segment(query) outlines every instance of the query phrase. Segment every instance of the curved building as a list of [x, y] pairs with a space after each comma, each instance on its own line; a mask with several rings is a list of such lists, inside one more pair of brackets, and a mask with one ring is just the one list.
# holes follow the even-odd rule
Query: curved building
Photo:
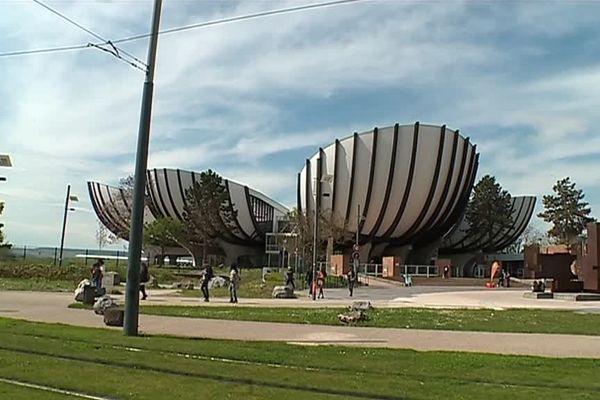
[[508, 228], [504, 229], [499, 228], [490, 235], [467, 236], [469, 225], [464, 216], [451, 232], [446, 236], [440, 249], [440, 254], [453, 254], [472, 253], [484, 249], [494, 252], [501, 251], [516, 241], [526, 229], [533, 214], [536, 202], [536, 197], [532, 196], [520, 196], [511, 198], [512, 203], [511, 208], [511, 224]]
[[[314, 213], [317, 170], [321, 171], [321, 211], [331, 213], [333, 220], [340, 224], [345, 224], [347, 230], [354, 233], [359, 232], [361, 243], [387, 243], [392, 246], [414, 245], [423, 246], [434, 242], [444, 235], [459, 219], [468, 201], [478, 166], [478, 157], [476, 146], [458, 132], [443, 126], [425, 125], [418, 122], [413, 125], [396, 125], [360, 133], [341, 139], [322, 149], [309, 160], [298, 175], [298, 208], [305, 213]], [[360, 207], [360, 219], [358, 223], [357, 212]]]
[[[266, 233], [277, 231], [277, 220], [287, 214], [288, 209], [265, 195], [244, 185], [223, 178], [228, 195], [228, 207], [237, 214], [233, 224], [221, 239], [232, 244], [248, 245], [255, 246], [264, 244]], [[147, 170], [146, 188], [149, 199], [149, 208], [155, 217], [167, 217], [182, 220], [186, 199], [185, 192], [201, 177], [196, 172], [168, 168]]]
[[[124, 189], [95, 182], [87, 182], [88, 191], [93, 208], [102, 224], [116, 236], [125, 240], [129, 240], [129, 234], [131, 215], [132, 194], [128, 191]], [[151, 222], [155, 218], [147, 207], [144, 209], [144, 222]]]

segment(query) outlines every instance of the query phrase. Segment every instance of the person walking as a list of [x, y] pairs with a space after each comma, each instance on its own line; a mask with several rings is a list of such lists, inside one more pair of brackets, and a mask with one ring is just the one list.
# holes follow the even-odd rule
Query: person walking
[[293, 267], [288, 267], [286, 275], [286, 281], [284, 286], [288, 286], [292, 288], [292, 290], [296, 290], [295, 289], [294, 272], [292, 268]]
[[139, 289], [142, 295], [142, 300], [143, 300], [147, 299], [146, 286], [149, 280], [149, 274], [148, 265], [144, 262], [142, 262], [140, 266], [140, 282]]
[[238, 303], [237, 292], [239, 288], [241, 278], [237, 267], [238, 266], [232, 265], [230, 271], [230, 281], [229, 285], [230, 297], [230, 303]]
[[313, 272], [312, 268], [308, 268], [306, 273], [305, 276], [305, 281], [307, 285], [309, 292], [309, 297], [311, 297], [313, 292]]
[[356, 281], [356, 272], [353, 267], [351, 267], [347, 274], [348, 283], [349, 295], [351, 297], [353, 296], [353, 292]]
[[209, 265], [207, 265], [204, 271], [203, 279], [201, 285], [201, 290], [204, 297], [204, 302], [209, 302], [209, 290], [208, 286], [210, 281], [213, 277], [214, 275], [212, 267]]
[[324, 271], [320, 270], [319, 271], [317, 277], [318, 297], [318, 299], [324, 299], [324, 295], [323, 290], [325, 283], [326, 275]]

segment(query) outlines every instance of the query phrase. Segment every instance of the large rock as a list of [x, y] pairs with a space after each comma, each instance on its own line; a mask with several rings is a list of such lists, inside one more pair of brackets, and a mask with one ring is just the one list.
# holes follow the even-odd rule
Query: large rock
[[119, 306], [114, 299], [107, 295], [106, 295], [99, 297], [96, 301], [93, 307], [94, 312], [99, 315], [104, 315], [105, 311], [109, 309], [115, 309], [119, 307]]
[[373, 307], [370, 301], [355, 301], [349, 306], [348, 307], [349, 311], [360, 311], [365, 312], [373, 309]]
[[341, 323], [348, 324], [355, 324], [362, 321], [366, 321], [367, 320], [367, 316], [365, 312], [360, 310], [356, 310], [354, 311], [350, 311], [346, 313], [338, 315], [338, 319]]
[[220, 276], [216, 276], [211, 279], [208, 286], [210, 290], [211, 289], [223, 287], [228, 287], [229, 285], [229, 279], [228, 277]]
[[194, 284], [191, 282], [176, 282], [171, 285], [171, 288], [174, 289], [189, 290], [193, 290], [194, 288]]
[[124, 320], [124, 311], [120, 309], [114, 308], [108, 309], [104, 312], [103, 318], [105, 325], [110, 326], [115, 326], [122, 327]]
[[79, 302], [83, 302], [84, 300], [84, 287], [86, 286], [90, 286], [92, 285], [90, 280], [86, 279], [85, 279], [80, 282], [75, 290], [75, 301]]
[[272, 297], [275, 298], [296, 298], [296, 297], [293, 290], [294, 289], [289, 286], [277, 286], [273, 288]]

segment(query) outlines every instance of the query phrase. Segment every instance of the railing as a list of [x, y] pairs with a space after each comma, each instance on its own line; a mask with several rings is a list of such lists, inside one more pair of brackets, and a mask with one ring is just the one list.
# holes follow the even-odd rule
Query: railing
[[439, 276], [439, 270], [438, 266], [428, 265], [400, 265], [400, 275], [409, 275], [421, 277], [425, 277], [429, 278], [432, 277]]

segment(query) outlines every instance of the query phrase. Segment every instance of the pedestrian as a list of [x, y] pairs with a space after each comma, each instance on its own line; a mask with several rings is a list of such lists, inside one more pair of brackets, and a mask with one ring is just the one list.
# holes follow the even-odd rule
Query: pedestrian
[[511, 275], [509, 271], [507, 271], [506, 274], [505, 279], [506, 287], [509, 288], [510, 288], [510, 283]]
[[239, 288], [241, 278], [238, 269], [236, 265], [232, 265], [230, 271], [230, 281], [229, 285], [230, 297], [230, 303], [238, 303], [237, 292]]
[[305, 276], [305, 281], [307, 285], [309, 292], [309, 297], [312, 295], [313, 291], [313, 272], [312, 268], [308, 268], [306, 273]]
[[286, 275], [286, 281], [284, 286], [288, 286], [292, 288], [292, 290], [295, 290], [294, 273], [292, 267], [288, 267], [288, 269]]
[[101, 291], [102, 291], [103, 268], [104, 263], [102, 259], [98, 259], [92, 266], [91, 271], [92, 283], [95, 288], [97, 294], [102, 295]]
[[205, 268], [203, 277], [201, 285], [201, 290], [204, 297], [204, 302], [209, 302], [209, 290], [208, 286], [210, 281], [213, 277], [214, 276], [212, 267], [208, 264]]
[[355, 285], [356, 279], [356, 272], [353, 267], [351, 267], [347, 275], [348, 282], [349, 296], [352, 297], [353, 295], [353, 290]]
[[323, 289], [325, 284], [326, 274], [323, 270], [319, 270], [317, 277], [318, 297], [319, 299], [323, 298], [324, 300], [324, 296]]
[[443, 279], [448, 279], [449, 277], [449, 266], [447, 265], [445, 265], [443, 271]]
[[142, 300], [143, 300], [147, 299], [146, 286], [149, 280], [149, 274], [148, 265], [144, 262], [142, 262], [140, 266], [140, 282], [139, 289], [142, 294]]

